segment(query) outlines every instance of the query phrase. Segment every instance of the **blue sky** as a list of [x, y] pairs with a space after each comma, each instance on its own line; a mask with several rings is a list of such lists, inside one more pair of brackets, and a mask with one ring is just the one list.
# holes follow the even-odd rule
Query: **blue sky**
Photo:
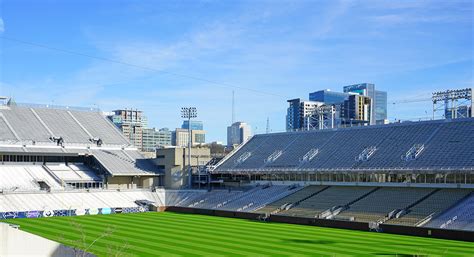
[[[378, 89], [388, 91], [389, 105], [389, 119], [418, 119], [431, 112], [431, 103], [426, 101], [402, 105], [390, 103], [402, 100], [429, 98], [433, 90], [473, 87], [473, 5], [471, 1], [215, 1], [98, 1], [86, 0], [52, 1], [0, 0], [0, 38], [0, 67], [0, 95], [13, 96], [19, 102], [51, 103], [76, 106], [98, 106], [103, 110], [132, 107], [144, 110], [152, 127], [180, 127], [180, 106], [196, 106], [208, 133], [207, 141], [225, 141], [226, 128], [231, 120], [231, 95], [235, 89], [236, 119], [248, 122], [257, 133], [265, 132], [267, 116], [273, 131], [284, 131], [287, 100], [295, 97], [308, 98], [308, 93], [325, 88], [341, 92], [343, 86], [355, 83], [368, 82], [375, 83]], [[8, 40], [6, 38], [19, 40], [149, 68], [147, 69], [100, 60]]]

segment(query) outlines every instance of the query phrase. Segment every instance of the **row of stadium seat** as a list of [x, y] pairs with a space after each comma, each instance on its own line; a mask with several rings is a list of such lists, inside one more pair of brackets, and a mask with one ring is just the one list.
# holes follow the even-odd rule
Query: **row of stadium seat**
[[29, 165], [25, 166], [21, 165], [0, 165], [0, 190], [5, 191], [23, 191], [40, 190], [41, 188], [39, 184], [40, 181], [47, 183], [51, 189], [62, 189], [63, 187], [52, 177], [48, 173], [42, 166], [38, 165]]
[[270, 185], [260, 185], [247, 190], [215, 190], [203, 193], [203, 191], [179, 191], [167, 190], [166, 197], [166, 204], [170, 206], [191, 207], [195, 208], [224, 210], [235, 211], [244, 211], [249, 212], [260, 208], [265, 205], [300, 190], [301, 188], [292, 186]]
[[278, 210], [280, 208], [285, 205], [292, 204], [294, 204], [304, 199], [306, 199], [322, 190], [326, 188], [325, 186], [308, 186], [294, 193], [282, 198], [281, 199], [274, 202], [268, 204], [264, 207], [260, 209], [258, 209], [258, 212], [263, 213], [271, 213]]
[[[365, 168], [376, 169], [407, 168], [470, 167], [474, 166], [474, 160], [471, 155], [474, 145], [468, 142], [474, 141], [474, 119], [463, 119], [452, 121], [434, 121], [351, 128], [342, 129], [256, 135], [225, 161], [217, 166], [214, 173], [264, 170], [273, 171], [285, 168], [292, 168], [292, 170], [325, 170], [329, 169], [340, 170], [358, 169]], [[424, 149], [415, 161], [407, 161], [402, 158], [415, 144], [423, 145]], [[375, 147], [375, 151], [367, 161], [357, 161], [356, 158], [368, 147]], [[302, 162], [304, 155], [317, 148], [318, 154], [309, 161]], [[281, 150], [281, 155], [275, 160], [266, 160], [273, 154]]]
[[409, 209], [407, 214], [399, 218], [389, 220], [385, 223], [392, 224], [396, 224], [407, 225], [411, 226], [415, 225], [427, 217], [431, 216], [435, 216], [439, 214], [443, 211], [448, 209], [472, 192], [472, 190], [466, 189], [441, 189], [430, 196], [426, 199], [417, 204]]
[[474, 192], [472, 192], [456, 205], [452, 208], [438, 216], [430, 220], [425, 226], [428, 227], [463, 230], [470, 230], [474, 231]]
[[102, 181], [95, 173], [83, 164], [67, 164], [69, 165], [61, 164], [47, 164], [46, 167], [56, 176], [60, 179], [65, 182], [85, 182]]
[[145, 199], [152, 199], [151, 192], [142, 191], [128, 192], [109, 192], [105, 191], [89, 192], [81, 192], [77, 191], [75, 192], [36, 193], [21, 193], [0, 195], [0, 212], [28, 211], [49, 210], [61, 210], [78, 209], [116, 207], [137, 207], [134, 200]]
[[264, 185], [243, 193], [235, 198], [230, 200], [225, 204], [218, 208], [217, 209], [233, 211], [243, 211], [250, 212], [262, 207], [269, 203], [279, 199], [295, 192], [301, 188], [290, 186], [275, 185], [271, 186], [266, 186]]
[[[115, 145], [128, 145], [129, 143], [121, 134], [114, 125], [98, 112], [93, 112], [47, 108], [33, 108], [10, 106], [12, 107], [0, 110], [0, 138], [3, 140], [13, 140], [44, 142], [50, 142], [50, 137], [55, 136], [62, 137], [66, 144], [90, 144], [90, 138], [100, 138], [104, 144]], [[19, 138], [16, 138], [15, 134], [11, 130], [7, 123], [9, 124]]]
[[341, 187], [333, 186], [321, 191], [313, 196], [303, 201], [296, 206], [288, 210], [286, 210], [280, 213], [282, 215], [304, 217], [316, 217], [325, 211], [333, 207], [342, 206], [346, 205], [352, 201], [368, 193], [374, 189], [373, 187]]
[[[339, 211], [330, 217], [321, 217], [366, 222], [385, 222], [388, 224], [396, 224], [413, 226], [416, 225], [424, 225], [420, 223], [428, 217], [435, 217], [444, 211], [448, 209], [474, 191], [471, 189], [444, 189], [422, 188], [384, 187], [375, 188], [369, 187], [331, 186], [329, 187], [319, 186], [308, 186], [303, 189], [295, 193], [271, 203], [256, 211], [260, 213], [273, 213], [279, 215], [303, 217], [317, 217], [329, 210], [335, 210], [340, 207]], [[440, 226], [443, 222], [436, 223], [432, 221], [430, 226]], [[387, 217], [393, 211], [394, 217]], [[469, 212], [474, 213], [474, 207]], [[287, 208], [278, 210], [282, 206]], [[396, 213], [400, 213], [397, 219]], [[287, 207], [291, 204], [290, 208]]]
[[339, 216], [348, 217], [354, 217], [355, 221], [368, 222], [376, 222], [387, 216], [391, 211], [404, 209], [413, 203], [432, 192], [434, 189], [424, 188], [406, 188], [384, 187], [368, 195], [364, 198], [350, 205], [348, 209], [340, 213]]

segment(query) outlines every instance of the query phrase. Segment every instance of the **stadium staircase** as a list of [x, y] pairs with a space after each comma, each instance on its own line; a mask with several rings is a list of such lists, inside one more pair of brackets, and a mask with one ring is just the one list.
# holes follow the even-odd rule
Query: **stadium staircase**
[[42, 165], [42, 166], [49, 175], [61, 185], [64, 186], [65, 184], [65, 182], [60, 178], [46, 165]]

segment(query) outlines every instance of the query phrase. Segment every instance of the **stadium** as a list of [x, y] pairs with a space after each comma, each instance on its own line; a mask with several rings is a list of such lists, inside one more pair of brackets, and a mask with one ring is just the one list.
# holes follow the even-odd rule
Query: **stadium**
[[215, 164], [205, 166], [207, 190], [197, 189], [171, 190], [163, 187], [165, 173], [150, 159], [146, 159], [99, 110], [39, 105], [19, 105], [8, 102], [0, 106], [0, 219], [3, 225], [16, 228], [98, 256], [198, 256], [221, 255], [285, 256], [292, 255], [320, 256], [383, 255], [424, 256], [474, 256], [474, 118], [439, 120], [359, 127], [256, 135]]

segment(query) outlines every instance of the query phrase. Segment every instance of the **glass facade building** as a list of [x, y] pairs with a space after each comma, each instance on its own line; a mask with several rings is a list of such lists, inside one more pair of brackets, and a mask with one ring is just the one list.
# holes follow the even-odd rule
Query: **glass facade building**
[[374, 108], [376, 123], [379, 124], [384, 124], [386, 119], [387, 119], [387, 92], [383, 91], [375, 90], [375, 108]]
[[323, 103], [328, 105], [333, 104], [340, 104], [344, 103], [344, 101], [348, 99], [349, 94], [348, 93], [334, 92], [327, 89], [326, 90], [322, 90], [314, 92], [309, 94], [309, 100], [312, 101], [323, 102]]
[[[191, 130], [203, 130], [203, 122], [201, 121], [197, 121], [191, 120]], [[183, 129], [188, 129], [189, 125], [189, 121], [188, 120], [184, 120], [181, 127]]]
[[143, 129], [143, 151], [146, 152], [154, 152], [156, 148], [161, 148], [163, 147], [172, 145], [172, 133], [169, 129], [165, 128], [158, 130], [154, 128], [147, 128]]
[[375, 90], [375, 85], [370, 83], [362, 83], [346, 86], [343, 89], [344, 93], [354, 93], [372, 98], [371, 110], [375, 110], [371, 112], [370, 123], [371, 125], [376, 124], [383, 124], [387, 118], [387, 94], [385, 91], [381, 91]]

